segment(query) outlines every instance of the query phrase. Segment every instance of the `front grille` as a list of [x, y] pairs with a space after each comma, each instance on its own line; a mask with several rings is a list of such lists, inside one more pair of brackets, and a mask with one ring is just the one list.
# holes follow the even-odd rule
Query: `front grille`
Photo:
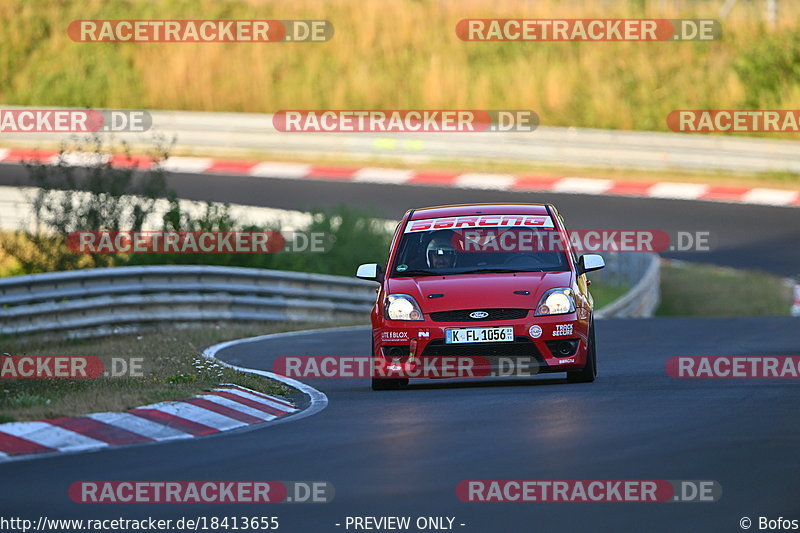
[[523, 336], [517, 336], [513, 342], [497, 342], [458, 344], [445, 344], [444, 339], [433, 339], [426, 347], [422, 357], [533, 357], [543, 362], [540, 354], [535, 345], [531, 340]]
[[[458, 310], [434, 312], [430, 314], [432, 320], [439, 322], [477, 322], [518, 319], [525, 318], [528, 313], [528, 309], [469, 309], [467, 310]], [[488, 316], [481, 318], [473, 318], [469, 316], [471, 313], [481, 311], [488, 313]]]

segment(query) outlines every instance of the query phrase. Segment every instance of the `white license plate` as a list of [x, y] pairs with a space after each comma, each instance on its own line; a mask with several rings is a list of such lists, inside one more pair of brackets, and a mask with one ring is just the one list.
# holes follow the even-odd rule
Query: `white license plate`
[[493, 342], [512, 342], [514, 339], [513, 327], [509, 326], [507, 327], [464, 328], [454, 329], [446, 329], [446, 344], [472, 343]]

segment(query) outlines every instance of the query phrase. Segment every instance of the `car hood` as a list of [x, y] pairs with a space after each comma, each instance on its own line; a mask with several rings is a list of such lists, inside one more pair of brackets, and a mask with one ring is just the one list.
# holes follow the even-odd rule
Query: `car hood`
[[[409, 278], [389, 278], [387, 285], [388, 293], [393, 294], [401, 293], [413, 296], [421, 306], [423, 313], [463, 309], [518, 308], [534, 309], [544, 292], [552, 288], [571, 286], [572, 272], [538, 272], [464, 275], [428, 276]], [[530, 291], [528, 295], [515, 293], [515, 291]], [[429, 297], [438, 294], [444, 295], [439, 297]]]

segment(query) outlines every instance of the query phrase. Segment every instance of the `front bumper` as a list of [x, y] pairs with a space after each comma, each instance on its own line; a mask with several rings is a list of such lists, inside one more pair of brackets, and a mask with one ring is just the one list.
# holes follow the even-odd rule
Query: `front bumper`
[[[400, 321], [383, 319], [373, 329], [374, 374], [378, 376], [390, 377], [394, 375], [437, 378], [448, 377], [521, 376], [550, 372], [562, 372], [582, 369], [586, 363], [589, 321], [579, 319], [576, 313], [550, 316], [534, 317], [532, 310], [523, 318], [510, 320], [442, 322], [433, 320], [426, 314], [423, 321]], [[508, 326], [513, 328], [514, 340], [510, 342], [485, 342], [450, 344], [446, 342], [446, 329], [497, 327]], [[437, 364], [451, 371], [436, 371]]]

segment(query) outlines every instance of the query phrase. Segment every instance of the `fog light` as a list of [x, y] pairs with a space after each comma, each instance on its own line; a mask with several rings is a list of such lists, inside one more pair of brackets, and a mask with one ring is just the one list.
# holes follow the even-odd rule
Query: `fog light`
[[567, 356], [572, 354], [573, 350], [573, 343], [569, 341], [561, 341], [558, 346], [558, 351], [560, 355]]
[[551, 353], [555, 357], [570, 357], [574, 355], [577, 350], [579, 343], [579, 339], [564, 339], [562, 340], [556, 340], [546, 341], [546, 344]]
[[389, 355], [392, 359], [393, 361], [397, 362], [404, 355], [404, 350], [399, 347], [392, 347], [389, 351]]

